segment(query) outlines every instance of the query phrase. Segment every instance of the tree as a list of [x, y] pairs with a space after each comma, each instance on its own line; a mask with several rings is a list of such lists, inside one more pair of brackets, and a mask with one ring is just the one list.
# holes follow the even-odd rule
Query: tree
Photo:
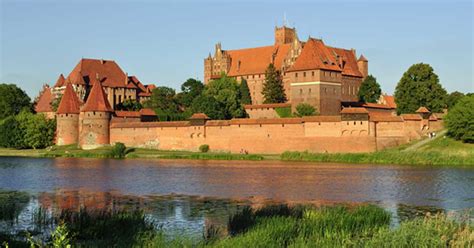
[[20, 129], [19, 124], [15, 117], [16, 116], [9, 116], [0, 121], [0, 147], [15, 148], [22, 148], [23, 135], [22, 134]]
[[299, 117], [306, 116], [312, 116], [317, 115], [317, 112], [315, 108], [311, 105], [307, 103], [301, 103], [296, 106], [296, 111], [295, 115]]
[[420, 63], [411, 66], [403, 75], [398, 84], [395, 91], [395, 99], [397, 106], [397, 113], [412, 113], [422, 106], [426, 107], [433, 112], [441, 112], [445, 107], [446, 91], [439, 82], [438, 76], [434, 72], [432, 67], [427, 64]]
[[177, 101], [182, 107], [186, 108], [190, 107], [194, 99], [199, 96], [203, 92], [204, 88], [204, 84], [201, 81], [194, 79], [191, 78], [185, 81], [181, 86], [181, 92], [177, 94]]
[[159, 113], [172, 114], [177, 114], [179, 111], [178, 105], [175, 98], [176, 93], [174, 89], [167, 87], [161, 86], [153, 89], [151, 97], [149, 101], [145, 102], [145, 107], [151, 108], [155, 110], [155, 112]]
[[272, 63], [267, 67], [265, 74], [265, 81], [263, 87], [262, 93], [264, 97], [264, 103], [283, 103], [287, 101], [287, 100], [283, 85], [283, 81], [280, 72], [276, 69]]
[[116, 106], [117, 110], [135, 111], [138, 111], [142, 109], [143, 107], [141, 103], [134, 99], [126, 99], [126, 100]]
[[457, 91], [453, 91], [455, 92], [452, 92], [447, 96], [446, 103], [448, 109], [449, 109], [455, 106], [458, 101], [465, 96], [463, 93]]
[[248, 104], [252, 104], [252, 101], [249, 88], [246, 80], [244, 79], [243, 78], [241, 82], [239, 87], [241, 98], [241, 103], [245, 105]]
[[31, 100], [27, 94], [20, 88], [13, 84], [0, 84], [0, 119], [10, 116], [19, 114], [22, 109], [26, 109], [30, 111], [32, 110], [32, 105]]
[[372, 103], [376, 103], [379, 98], [381, 94], [381, 89], [375, 77], [371, 75], [368, 75], [362, 83], [358, 93], [359, 101], [364, 102]]
[[224, 74], [222, 74], [220, 78], [215, 80], [210, 81], [206, 87], [203, 93], [209, 96], [214, 97], [224, 110], [225, 115], [225, 119], [238, 118], [245, 116], [245, 112], [241, 104], [240, 99], [241, 99], [240, 95], [239, 86], [237, 82], [234, 78], [229, 77]]
[[192, 104], [192, 109], [193, 113], [205, 113], [209, 118], [214, 119], [226, 119], [226, 111], [224, 107], [212, 96], [206, 95], [203, 94], [195, 98]]
[[466, 96], [460, 99], [448, 113], [445, 119], [447, 130], [448, 128], [448, 135], [458, 140], [468, 143], [474, 143], [474, 95]]

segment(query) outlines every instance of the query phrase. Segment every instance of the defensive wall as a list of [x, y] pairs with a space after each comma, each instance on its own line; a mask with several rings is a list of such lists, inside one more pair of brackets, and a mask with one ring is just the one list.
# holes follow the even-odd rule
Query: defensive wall
[[112, 119], [110, 127], [110, 144], [121, 142], [130, 147], [139, 147], [168, 150], [182, 150], [197, 151], [200, 145], [208, 144], [211, 150], [237, 153], [241, 152], [273, 154], [288, 151], [305, 151], [321, 153], [347, 153], [370, 152], [400, 145], [421, 137], [428, 132], [439, 130], [442, 126], [442, 120], [434, 115], [424, 118], [417, 114], [406, 116], [385, 116], [371, 115], [354, 111], [354, 113], [343, 113], [339, 116], [320, 116], [297, 118], [251, 119], [213, 120], [198, 122], [192, 120], [188, 121], [168, 122], [127, 122]]

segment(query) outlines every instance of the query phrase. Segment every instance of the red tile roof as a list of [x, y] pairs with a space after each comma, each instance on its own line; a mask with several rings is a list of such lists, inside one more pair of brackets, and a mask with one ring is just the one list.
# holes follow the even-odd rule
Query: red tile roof
[[303, 123], [303, 122], [302, 118], [282, 118], [262, 119], [245, 119], [241, 118], [243, 119], [231, 119], [230, 122], [233, 125], [245, 125], [266, 124], [298, 124]]
[[396, 105], [394, 96], [388, 95], [383, 95], [384, 100], [385, 98], [386, 105], [387, 105], [391, 108], [396, 109], [397, 107], [397, 105]]
[[196, 113], [192, 115], [189, 119], [200, 120], [204, 119], [206, 120], [211, 119], [204, 113]]
[[123, 117], [132, 118], [140, 118], [140, 113], [137, 111], [115, 111], [115, 115], [118, 117], [125, 118]]
[[136, 88], [136, 86], [132, 84], [129, 86], [128, 79], [127, 75], [125, 74], [115, 61], [110, 60], [90, 59], [81, 59], [80, 61], [67, 77], [66, 81], [75, 84], [85, 84], [87, 80], [93, 85], [97, 80], [97, 76], [104, 87], [130, 87]]
[[54, 84], [53, 88], [59, 87], [61, 87], [65, 86], [65, 80], [66, 82], [64, 75], [62, 74], [61, 73], [57, 80], [55, 86]]
[[252, 48], [243, 49], [235, 50], [229, 50], [223, 51], [230, 55], [231, 61], [230, 68], [228, 74], [230, 76], [236, 76], [254, 74], [263, 74], [267, 68], [270, 63], [272, 63], [272, 58], [275, 54], [274, 64], [277, 69], [279, 69], [282, 67], [284, 58], [285, 58], [290, 48], [291, 44], [285, 44], [281, 45], [276, 45]]
[[45, 85], [43, 88], [42, 92], [41, 92], [35, 107], [35, 111], [39, 113], [42, 112], [55, 112], [52, 110], [51, 103], [54, 98], [52, 94], [51, 89], [49, 86]]
[[362, 106], [368, 108], [385, 109], [393, 109], [389, 106], [384, 104], [372, 103], [363, 103]]
[[80, 110], [80, 102], [78, 97], [74, 91], [71, 84], [69, 83], [68, 83], [65, 90], [60, 103], [58, 107], [57, 112], [59, 114], [79, 114]]
[[328, 48], [333, 50], [339, 57], [341, 59], [340, 63], [338, 63], [342, 69], [342, 74], [345, 75], [357, 77], [363, 77], [362, 73], [359, 70], [354, 52], [351, 50], [344, 49], [338, 48], [328, 47]]
[[369, 112], [368, 113], [367, 109], [360, 107], [350, 107], [348, 108], [343, 108], [340, 113], [343, 114], [368, 114]]
[[96, 111], [107, 112], [113, 112], [113, 110], [108, 101], [105, 93], [102, 88], [101, 83], [95, 83], [93, 84], [92, 89], [90, 93], [86, 102], [81, 111], [84, 112]]
[[368, 60], [362, 55], [361, 54], [358, 60], [359, 61], [363, 61], [368, 62]]
[[420, 107], [419, 109], [414, 112], [418, 113], [430, 113], [430, 111], [425, 107]]
[[128, 128], [147, 127], [185, 127], [190, 126], [190, 125], [189, 121], [169, 121], [164, 122], [119, 122], [111, 123], [111, 128]]
[[369, 112], [369, 118], [371, 121], [378, 122], [403, 122], [403, 121], [402, 117], [393, 115], [391, 113], [383, 112]]
[[339, 115], [335, 116], [308, 116], [302, 117], [302, 120], [305, 122], [340, 122], [341, 120], [341, 116]]
[[268, 104], [250, 105], [245, 105], [244, 108], [247, 109], [257, 109], [274, 108], [287, 107], [291, 107], [291, 104], [289, 103], [271, 103], [273, 104]]
[[336, 71], [342, 71], [338, 64], [334, 50], [326, 46], [322, 41], [317, 39], [309, 38], [305, 44], [300, 54], [293, 65], [288, 71], [298, 71], [305, 70], [320, 69]]
[[144, 108], [139, 111], [140, 115], [145, 116], [156, 116], [156, 114], [154, 110], [149, 108]]

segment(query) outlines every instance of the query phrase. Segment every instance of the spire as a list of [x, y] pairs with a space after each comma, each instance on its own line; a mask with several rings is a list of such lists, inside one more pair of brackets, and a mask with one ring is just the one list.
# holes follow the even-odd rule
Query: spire
[[96, 111], [103, 112], [113, 112], [113, 110], [108, 101], [105, 92], [104, 92], [101, 84], [99, 80], [98, 82], [94, 83], [92, 87], [91, 91], [85, 104], [81, 111], [84, 112]]
[[358, 60], [359, 61], [363, 61], [367, 62], [368, 60], [362, 55], [361, 55]]
[[62, 73], [61, 75], [60, 73], [60, 75], [57, 80], [55, 86], [54, 84], [53, 88], [59, 87], [63, 87], [65, 84], [65, 78]]
[[66, 88], [63, 95], [60, 103], [57, 110], [57, 114], [79, 114], [80, 106], [80, 102], [77, 96], [72, 87], [71, 83], [67, 83]]

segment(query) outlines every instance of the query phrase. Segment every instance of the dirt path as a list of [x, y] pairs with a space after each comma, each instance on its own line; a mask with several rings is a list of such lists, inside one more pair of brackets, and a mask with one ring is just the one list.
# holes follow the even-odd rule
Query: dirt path
[[403, 151], [411, 151], [415, 150], [428, 143], [434, 140], [439, 137], [444, 136], [447, 131], [448, 130], [443, 130], [439, 132], [436, 132], [436, 138], [428, 138], [414, 144], [404, 149]]

